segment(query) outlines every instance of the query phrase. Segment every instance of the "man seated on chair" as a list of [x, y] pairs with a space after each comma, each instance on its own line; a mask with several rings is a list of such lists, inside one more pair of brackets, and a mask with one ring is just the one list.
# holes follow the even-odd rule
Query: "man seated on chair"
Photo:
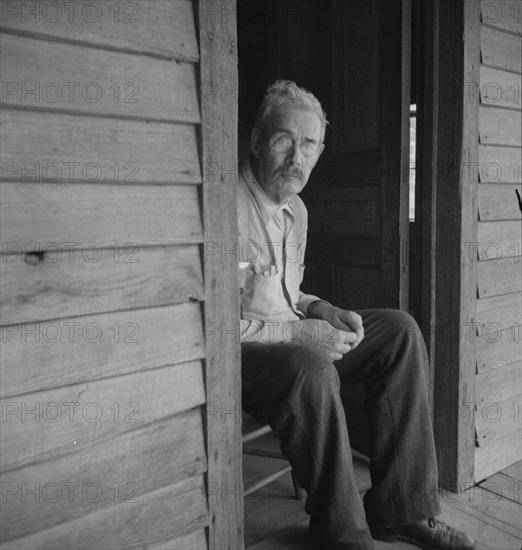
[[[374, 540], [407, 540], [425, 549], [472, 549], [476, 543], [467, 535], [439, 521], [437, 465], [432, 429], [428, 415], [424, 372], [427, 362], [426, 348], [413, 318], [400, 310], [346, 311], [316, 297], [300, 293], [307, 226], [307, 210], [297, 194], [302, 191], [324, 148], [326, 117], [319, 102], [312, 94], [288, 81], [279, 81], [269, 87], [251, 135], [251, 155], [240, 167], [239, 198], [241, 317], [243, 408], [262, 422], [269, 423], [293, 469], [298, 482], [307, 492], [306, 510], [310, 517], [310, 532], [319, 549], [372, 549]], [[340, 381], [363, 382], [369, 419], [371, 488], [361, 500], [355, 480], [346, 421], [340, 397]]]

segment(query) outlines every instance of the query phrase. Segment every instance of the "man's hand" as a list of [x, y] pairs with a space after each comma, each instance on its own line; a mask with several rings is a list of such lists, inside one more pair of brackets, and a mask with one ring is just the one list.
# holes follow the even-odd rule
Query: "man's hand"
[[292, 342], [308, 345], [323, 352], [332, 360], [338, 360], [352, 348], [357, 338], [357, 334], [350, 330], [338, 329], [326, 320], [314, 319], [307, 319], [293, 322], [290, 325], [295, 326], [295, 330], [287, 330], [287, 335]]
[[364, 330], [361, 316], [354, 312], [342, 309], [323, 301], [312, 302], [308, 308], [308, 316], [313, 318], [322, 319], [326, 321], [335, 328], [342, 331], [351, 332], [356, 334], [356, 338], [352, 344], [351, 349], [357, 347], [364, 337]]

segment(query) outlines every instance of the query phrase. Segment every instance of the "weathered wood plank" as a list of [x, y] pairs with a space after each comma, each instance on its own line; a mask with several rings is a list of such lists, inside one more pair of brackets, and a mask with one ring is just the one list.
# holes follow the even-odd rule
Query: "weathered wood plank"
[[189, 528], [203, 527], [209, 523], [206, 503], [203, 494], [203, 480], [201, 475], [181, 482], [146, 493], [140, 496], [137, 503], [119, 503], [74, 520], [57, 525], [44, 531], [8, 542], [2, 547], [7, 550], [52, 549], [61, 548], [84, 548], [104, 550], [108, 548], [139, 550], [145, 546], [172, 538]]
[[78, 243], [80, 249], [90, 243], [94, 248], [124, 246], [131, 242], [139, 246], [196, 243], [202, 241], [202, 231], [197, 188], [193, 186], [145, 186], [139, 185], [127, 186], [56, 184], [40, 184], [30, 185], [2, 183], [0, 188], [2, 196], [0, 227], [2, 238], [2, 253], [41, 251], [46, 245], [54, 252], [58, 246], [67, 249], [71, 243]]
[[[200, 122], [199, 108], [197, 102], [195, 68], [193, 64], [92, 48], [82, 46], [7, 34], [0, 36], [0, 46], [2, 53], [0, 73], [3, 85], [2, 100], [3, 105], [79, 112], [87, 114], [112, 115], [128, 118], [196, 123]], [[157, 84], [161, 78], [161, 85]]]
[[201, 529], [197, 530], [185, 535], [182, 535], [175, 539], [158, 544], [147, 546], [147, 550], [207, 550], [208, 546], [205, 531]]
[[22, 3], [14, 2], [7, 6], [3, 6], [0, 28], [14, 32], [29, 33], [35, 36], [124, 51], [197, 62], [199, 58], [195, 32], [193, 8], [191, 0], [139, 0], [124, 4], [113, 4], [102, 2], [85, 7], [62, 0], [58, 0], [51, 3], [40, 0], [26, 0]]
[[522, 60], [522, 37], [483, 26], [480, 35], [480, 42], [482, 61], [483, 64], [497, 68], [504, 69], [519, 73], [521, 72]]
[[495, 401], [488, 398], [481, 404], [479, 404], [475, 416], [475, 422], [479, 446], [487, 445], [510, 434], [512, 435], [514, 441], [518, 438], [516, 432], [521, 431], [520, 411], [522, 396], [518, 387], [518, 394], [506, 399], [499, 401]]
[[508, 220], [511, 219], [518, 220], [521, 218], [521, 214], [517, 199], [516, 190], [521, 194], [521, 186], [518, 184], [505, 184], [485, 183], [478, 186], [478, 203], [479, 217], [480, 221]]
[[491, 325], [488, 330], [482, 327], [476, 342], [477, 358], [477, 368], [479, 373], [491, 369], [501, 368], [515, 362], [520, 361], [521, 351], [521, 327], [520, 325], [507, 328], [499, 332], [495, 326]]
[[521, 87], [522, 79], [521, 75], [487, 67], [481, 65], [480, 70], [480, 94], [481, 102], [487, 105], [491, 105], [501, 107], [507, 107], [512, 109], [521, 110], [522, 106], [521, 95], [522, 85]]
[[521, 254], [522, 250], [520, 232], [521, 234], [521, 225], [520, 221], [496, 221], [494, 222], [479, 222], [477, 230], [477, 247], [479, 260], [491, 261], [494, 262], [504, 260], [516, 261]]
[[[4, 493], [1, 538], [4, 542], [28, 535], [80, 517], [119, 502], [127, 503], [132, 508], [147, 492], [203, 473], [206, 467], [201, 410], [197, 408], [168, 419], [133, 430], [108, 441], [96, 443], [80, 452], [60, 457], [55, 460], [51, 458], [26, 467], [8, 472], [1, 476]], [[37, 491], [31, 496], [25, 496], [24, 488]]]
[[[522, 485], [517, 481], [501, 472], [497, 472], [479, 485], [495, 494], [522, 505]], [[494, 495], [492, 500], [494, 500]]]
[[[479, 408], [484, 407], [485, 404], [500, 402], [519, 395], [522, 385], [522, 364], [520, 361], [504, 367], [479, 373], [476, 378], [476, 400]], [[516, 416], [520, 427], [520, 410]]]
[[522, 267], [521, 261], [516, 262], [512, 259], [507, 259], [496, 262], [480, 262], [477, 268], [477, 278], [479, 298], [489, 297], [516, 292], [522, 291], [522, 282], [520, 274]]
[[92, 249], [64, 251], [53, 254], [45, 252], [41, 258], [35, 255], [15, 254], [0, 256], [0, 324], [7, 325], [97, 313], [166, 305], [204, 299], [202, 272], [199, 248], [195, 245], [186, 246], [141, 248], [132, 245], [124, 249]]
[[492, 339], [500, 336], [500, 330], [510, 327], [516, 327], [522, 325], [522, 295], [519, 293], [512, 293], [512, 294], [497, 296], [489, 298], [484, 298], [477, 300], [476, 321], [485, 327], [481, 328], [489, 333], [487, 337]]
[[[201, 149], [203, 166], [213, 163], [219, 166], [237, 166], [237, 140], [238, 114], [236, 102], [223, 100], [215, 95], [205, 95], [205, 82], [236, 83], [238, 79], [237, 25], [235, 17], [206, 17], [206, 9], [221, 10], [225, 3], [213, 0], [209, 2], [200, 1], [196, 3], [199, 15], [199, 41], [201, 56], [200, 71], [202, 120]], [[209, 507], [210, 522], [209, 548], [243, 548], [243, 503], [241, 498], [227, 498], [222, 494], [210, 493], [211, 484], [219, 483], [219, 487], [233, 488], [242, 494], [241, 461], [241, 430], [234, 414], [228, 414], [225, 421], [217, 415], [208, 416], [207, 435]], [[221, 338], [216, 335], [206, 338], [206, 398], [209, 408], [218, 404], [222, 410], [235, 411], [241, 402], [240, 373], [240, 346], [236, 338]], [[237, 215], [237, 184], [234, 178], [215, 172], [203, 180], [202, 203], [206, 242], [237, 243], [238, 234]], [[239, 319], [238, 271], [235, 259], [230, 255], [224, 260], [212, 255], [205, 263], [205, 323], [217, 323], [226, 327], [235, 327]], [[233, 0], [226, 2], [227, 9], [237, 14], [237, 2]]]
[[498, 147], [481, 145], [479, 148], [479, 162], [478, 167], [479, 181], [487, 183], [522, 183], [522, 169], [521, 165], [522, 155], [521, 149], [517, 147]]
[[522, 23], [521, 4], [520, 0], [496, 0], [492, 2], [491, 0], [481, 0], [480, 4], [481, 14], [481, 20], [483, 24], [502, 30], [508, 31], [518, 34], [522, 34]]
[[522, 447], [519, 441], [515, 441], [511, 435], [493, 442], [489, 445], [482, 447], [477, 447], [475, 451], [475, 479], [477, 483], [482, 480], [517, 461], [522, 460]]
[[503, 470], [503, 473], [507, 476], [511, 477], [511, 478], [522, 482], [522, 463], [521, 461], [517, 461], [509, 466]]
[[[478, 541], [477, 550], [490, 549], [497, 549], [516, 550], [520, 545], [520, 537], [516, 527], [517, 522], [509, 526], [509, 518], [515, 517], [517, 509], [513, 502], [501, 502], [492, 495], [486, 495], [486, 491], [480, 487], [470, 487], [472, 481], [467, 481], [463, 488], [468, 490], [458, 495], [452, 494], [442, 495], [441, 502], [442, 513], [440, 519], [455, 527], [468, 533]], [[488, 496], [495, 502], [488, 500]]]
[[522, 129], [521, 112], [509, 109], [500, 109], [482, 105], [479, 112], [479, 131], [480, 143], [484, 145], [495, 145], [522, 146]]
[[336, 287], [337, 291], [336, 304], [347, 309], [361, 309], [379, 307], [379, 303], [381, 298], [376, 290], [379, 286], [381, 282], [382, 274], [380, 270], [362, 269], [340, 266], [335, 266]]
[[108, 441], [121, 434], [202, 404], [205, 399], [201, 362], [197, 361], [76, 385], [28, 394], [3, 400], [2, 404], [5, 421], [2, 425], [3, 444], [0, 453], [2, 467], [6, 471], [60, 456], [79, 452], [90, 447], [96, 442]]
[[1, 181], [28, 183], [79, 183], [136, 184], [193, 184], [201, 182], [195, 127], [191, 125], [171, 124], [119, 119], [102, 120], [98, 118], [45, 112], [26, 111], [15, 109], [3, 109], [0, 118], [3, 130], [0, 139], [3, 160]]
[[87, 383], [93, 380], [157, 368], [178, 363], [201, 359], [204, 355], [201, 313], [199, 303], [103, 314], [95, 316], [69, 318], [63, 321], [33, 323], [3, 327], [0, 366], [2, 383], [0, 389], [2, 398], [73, 384]]

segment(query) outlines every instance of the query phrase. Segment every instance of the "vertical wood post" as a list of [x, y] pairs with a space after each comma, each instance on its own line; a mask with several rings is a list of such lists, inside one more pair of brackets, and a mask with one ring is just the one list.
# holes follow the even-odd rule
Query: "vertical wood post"
[[452, 491], [461, 491], [473, 481], [475, 442], [474, 409], [476, 358], [474, 329], [477, 285], [476, 272], [477, 258], [472, 252], [477, 233], [477, 204], [478, 128], [479, 36], [480, 26], [479, 11], [470, 1], [440, 0], [440, 38], [437, 185], [436, 196], [437, 208], [436, 291], [435, 302], [437, 323], [435, 344], [434, 407], [434, 430], [438, 454], [440, 485]]
[[201, 57], [200, 81], [202, 117], [202, 152], [204, 233], [205, 237], [203, 252], [206, 296], [205, 301], [207, 422], [206, 431], [208, 466], [207, 487], [210, 517], [209, 549], [243, 549], [243, 509], [241, 459], [240, 347], [239, 340], [239, 292], [237, 256], [233, 251], [238, 242], [237, 207], [237, 102], [238, 94], [236, 2], [232, 0], [200, 0], [196, 3]]

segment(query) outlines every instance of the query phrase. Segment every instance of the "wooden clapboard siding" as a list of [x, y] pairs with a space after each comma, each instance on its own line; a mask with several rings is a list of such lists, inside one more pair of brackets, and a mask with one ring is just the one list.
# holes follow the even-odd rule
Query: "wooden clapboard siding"
[[[201, 411], [196, 408], [173, 417], [134, 429], [107, 441], [99, 441], [72, 456], [61, 456], [54, 460], [44, 460], [2, 475], [2, 485], [17, 493], [5, 497], [1, 536], [2, 542], [14, 539], [49, 528], [61, 522], [73, 520], [111, 504], [124, 501], [132, 508], [145, 493], [202, 473], [206, 468]], [[91, 494], [101, 488], [100, 498], [90, 502], [87, 498], [71, 499], [67, 483], [75, 483], [71, 490], [79, 494], [92, 485]], [[38, 488], [39, 500], [28, 498], [23, 502], [21, 496], [22, 486], [25, 482], [27, 488]], [[123, 472], [121, 468], [122, 463], [126, 466]]]
[[484, 145], [503, 145], [519, 147], [522, 146], [522, 129], [521, 112], [513, 109], [499, 109], [495, 107], [482, 105], [479, 111], [479, 123], [480, 143]]
[[[91, 447], [96, 442], [107, 441], [130, 430], [184, 411], [202, 404], [205, 400], [201, 360], [177, 365], [74, 385], [17, 396], [3, 400], [4, 420], [2, 427], [3, 444], [0, 453], [3, 472], [30, 464], [82, 451]], [[63, 405], [67, 403], [78, 403], [76, 413], [68, 412], [75, 407]], [[118, 409], [121, 421], [116, 422], [114, 404], [118, 404]], [[32, 415], [26, 411], [30, 410], [37, 411]]]
[[520, 228], [520, 221], [511, 220], [509, 221], [487, 222], [479, 222], [478, 225], [476, 242], [478, 242], [477, 248], [480, 260], [498, 261], [502, 259], [509, 259], [516, 262], [521, 253]]
[[[223, 35], [221, 17], [212, 19], [200, 68], [196, 27], [201, 27], [199, 5], [187, 0], [94, 5], [103, 14], [95, 24], [84, 17], [64, 18], [53, 24], [3, 12], [1, 48], [3, 167], [0, 189], [3, 197], [1, 266], [2, 282], [2, 396], [7, 416], [2, 429], [2, 479], [19, 485], [27, 480], [96, 482], [139, 481], [138, 503], [112, 502], [106, 496], [96, 503], [63, 500], [38, 506], [18, 501], [7, 510], [9, 522], [4, 548], [90, 547], [99, 548], [207, 547], [207, 528], [214, 548], [241, 546], [240, 500], [236, 499], [224, 507], [213, 505], [209, 514], [203, 475], [210, 461], [209, 479], [239, 483], [240, 468], [230, 467], [240, 452], [240, 433], [235, 422], [224, 427], [220, 417], [202, 422], [206, 400], [239, 402], [238, 345], [206, 354], [203, 333], [204, 323], [222, 316], [232, 326], [239, 316], [227, 300], [236, 287], [237, 265], [222, 270], [219, 257], [202, 278], [203, 217], [208, 241], [237, 233], [234, 181], [214, 217], [207, 215], [223, 197], [221, 186], [201, 192], [201, 167], [207, 162], [234, 164], [233, 146], [237, 106], [218, 103], [208, 110], [200, 89], [214, 81], [214, 64], [221, 63], [217, 73], [237, 82], [236, 56], [223, 56], [223, 36], [235, 44], [235, 20], [229, 21]], [[20, 418], [7, 412], [40, 407], [40, 416], [70, 402], [78, 413], [90, 402], [90, 414], [102, 414], [95, 422], [84, 419]], [[13, 9], [68, 9], [62, 0], [47, 6], [33, 0]], [[220, 136], [211, 156], [204, 149], [210, 127]], [[56, 169], [73, 165], [81, 173], [64, 170], [56, 177]], [[216, 126], [219, 119], [233, 130], [224, 133]], [[221, 453], [223, 439], [237, 443]], [[41, 170], [39, 179], [22, 171]], [[214, 295], [225, 284], [218, 306]], [[196, 73], [208, 74], [198, 85]], [[205, 381], [212, 390], [206, 396]], [[37, 99], [29, 90], [39, 90]]]
[[[110, 377], [133, 373], [200, 359], [204, 357], [202, 322], [200, 307], [197, 303], [184, 304], [173, 306], [107, 313], [94, 316], [68, 318], [63, 320], [2, 327], [1, 366], [1, 397], [5, 398]], [[66, 367], [62, 364], [66, 357]]]
[[510, 294], [480, 299], [477, 302], [476, 318], [478, 323], [482, 325], [491, 326], [491, 331], [497, 331], [509, 327], [521, 325], [522, 297], [520, 293]]
[[487, 183], [522, 183], [521, 151], [519, 147], [502, 147], [481, 145], [479, 148], [479, 162], [478, 166], [479, 177], [479, 181]]
[[509, 465], [522, 459], [522, 451], [520, 443], [520, 432], [516, 432], [494, 441], [491, 444], [477, 447], [475, 451], [475, 480], [478, 482], [499, 471], [499, 465], [504, 464]]
[[520, 94], [522, 93], [521, 83], [522, 79], [519, 74], [506, 72], [499, 69], [494, 69], [481, 65], [480, 70], [480, 100], [485, 105], [491, 105], [497, 107], [506, 107], [519, 110], [522, 109], [522, 102]]
[[[59, 110], [104, 116], [195, 123], [200, 122], [194, 65], [190, 63], [140, 56], [84, 46], [37, 39], [31, 37], [6, 34], [1, 36], [0, 43], [4, 55], [1, 70], [1, 78], [4, 85], [2, 105], [50, 110]], [[25, 82], [27, 89], [33, 89], [38, 84], [41, 90], [41, 95], [22, 94], [22, 86]], [[20, 87], [19, 93], [11, 94], [5, 87], [6, 82]], [[64, 82], [79, 82], [75, 92], [70, 94]], [[56, 84], [63, 94], [55, 100]], [[119, 86], [119, 96], [114, 88], [116, 82]], [[17, 62], [21, 55], [24, 59], [24, 63]], [[96, 83], [89, 88], [85, 88], [90, 83]]]
[[[85, 16], [81, 5], [73, 7], [63, 0], [56, 1], [48, 6], [38, 0], [27, 0], [24, 7], [28, 14], [24, 21], [21, 16], [21, 7], [14, 3], [4, 10], [4, 16], [0, 24], [1, 30], [16, 33], [30, 33], [34, 36], [115, 50], [195, 62], [200, 59], [196, 41], [193, 11], [193, 4], [191, 0], [165, 0], [143, 1], [117, 5], [101, 3], [89, 8]], [[66, 19], [68, 24], [62, 24]]]
[[499, 331], [493, 330], [493, 326], [489, 332], [482, 330], [476, 342], [477, 348], [477, 369], [479, 373], [489, 369], [503, 367], [520, 360], [521, 352], [521, 325], [517, 325]]
[[201, 497], [204, 493], [203, 478], [200, 474], [186, 480], [150, 491], [140, 496], [137, 503], [117, 503], [66, 523], [60, 524], [38, 533], [8, 542], [3, 546], [6, 550], [25, 549], [86, 548], [103, 550], [109, 548], [138, 550], [148, 544], [170, 540], [177, 534], [197, 526], [202, 527], [208, 524], [207, 510], [205, 500]]
[[476, 423], [477, 438], [480, 446], [491, 443], [495, 440], [501, 439], [511, 434], [516, 438], [516, 432], [520, 431], [520, 408], [522, 400], [522, 396], [519, 390], [518, 394], [498, 402], [493, 400], [486, 400], [482, 405], [478, 405], [477, 413], [475, 417]]
[[477, 379], [476, 400], [480, 407], [492, 402], [499, 402], [518, 395], [522, 384], [522, 363], [519, 361], [501, 368], [491, 369], [478, 374]]
[[[16, 254], [5, 255], [0, 258], [0, 287], [3, 298], [0, 308], [0, 323], [6, 325], [120, 310], [138, 309], [143, 307], [164, 306], [204, 298], [202, 271], [199, 248], [195, 245], [168, 247], [145, 247], [141, 249], [134, 244], [126, 247], [111, 249], [82, 248], [50, 252], [44, 253], [42, 258], [34, 255]], [[179, 319], [178, 324], [182, 326], [183, 319]], [[154, 272], [154, 279], [149, 275]]]
[[520, 23], [522, 15], [521, 10], [520, 0], [496, 0], [493, 2], [490, 0], [481, 0], [480, 4], [483, 26], [490, 27], [520, 35], [522, 34]]
[[520, 191], [522, 152], [520, 109], [521, 35], [520, 5], [503, 1], [494, 5], [482, 2], [480, 97], [479, 122], [478, 211], [479, 220], [477, 234], [478, 250], [476, 319], [478, 338], [476, 343], [477, 365], [475, 396], [477, 407], [475, 418], [477, 445], [475, 456], [475, 480], [479, 481], [489, 475], [520, 459], [520, 391], [522, 369], [520, 335], [522, 300], [520, 270], [521, 240], [520, 212], [516, 192]]
[[520, 184], [487, 184], [485, 183], [478, 186], [478, 203], [479, 217], [480, 221], [508, 220], [520, 218], [520, 210], [516, 193], [516, 189], [520, 193], [522, 188]]
[[81, 247], [90, 242], [99, 247], [112, 247], [133, 242], [139, 246], [195, 243], [203, 241], [198, 194], [196, 186], [90, 185], [62, 184], [30, 184], [2, 183], [0, 188], [2, 193], [1, 218], [0, 230], [4, 246], [15, 247], [6, 249], [18, 253], [23, 245], [27, 251], [40, 250], [49, 243], [67, 248], [66, 242], [79, 242]]
[[207, 538], [204, 530], [200, 529], [199, 530], [180, 536], [175, 539], [158, 544], [147, 546], [147, 550], [207, 550], [208, 547], [207, 542]]
[[483, 298], [522, 291], [522, 281], [520, 275], [522, 267], [521, 258], [516, 258], [506, 259], [498, 261], [480, 262], [477, 268], [478, 297]]
[[514, 72], [520, 73], [522, 62], [522, 37], [484, 26], [481, 30], [481, 43], [482, 63], [487, 66], [503, 69]]
[[[3, 160], [2, 181], [29, 183], [97, 183], [120, 184], [191, 184], [202, 182], [198, 157], [195, 126], [191, 125], [181, 125], [128, 120], [101, 120], [91, 117], [63, 114], [6, 109], [1, 112], [0, 120], [3, 130], [0, 139]], [[39, 166], [36, 170], [35, 161]]]

